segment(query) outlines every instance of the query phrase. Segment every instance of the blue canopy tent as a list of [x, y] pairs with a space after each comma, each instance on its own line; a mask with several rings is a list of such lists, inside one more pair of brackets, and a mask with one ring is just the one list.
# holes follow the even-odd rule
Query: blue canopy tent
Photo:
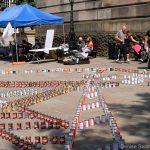
[[[19, 5], [7, 8], [3, 11], [0, 14], [0, 27], [5, 28], [9, 22], [10, 22], [13, 28], [26, 27], [41, 25], [56, 24], [63, 24], [64, 22], [64, 18], [51, 14], [48, 13], [31, 6], [27, 4], [22, 4], [24, 5]], [[16, 37], [16, 33], [15, 36]], [[16, 38], [14, 39], [16, 40]]]
[[0, 27], [6, 27], [9, 22], [11, 23], [12, 27], [16, 28], [21, 27], [26, 27], [40, 25], [57, 24], [63, 24], [64, 22], [64, 18], [54, 15], [48, 13], [31, 6], [27, 4], [22, 4], [24, 5], [20, 5], [7, 8], [3, 11], [0, 14]]

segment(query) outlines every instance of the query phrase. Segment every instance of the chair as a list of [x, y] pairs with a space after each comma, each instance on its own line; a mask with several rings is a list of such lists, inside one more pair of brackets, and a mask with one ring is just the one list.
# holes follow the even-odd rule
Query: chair
[[39, 52], [43, 52], [49, 54], [49, 51], [53, 50], [57, 50], [61, 48], [59, 47], [52, 47], [54, 35], [54, 30], [47, 30], [45, 44], [44, 48], [40, 49], [33, 49], [28, 51], [33, 52], [35, 52], [33, 56], [33, 59], [31, 60], [35, 60], [39, 61], [40, 59], [37, 54]]

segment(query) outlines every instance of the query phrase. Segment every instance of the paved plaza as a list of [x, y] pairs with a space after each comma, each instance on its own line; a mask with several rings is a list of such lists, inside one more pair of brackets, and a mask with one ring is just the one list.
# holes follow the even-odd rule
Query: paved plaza
[[[125, 141], [127, 150], [133, 149], [150, 150], [150, 144], [149, 140], [150, 134], [150, 91], [150, 86], [147, 86], [148, 82], [150, 82], [150, 78], [146, 78], [143, 83], [135, 85], [123, 84], [122, 85], [121, 81], [125, 75], [129, 76], [129, 73], [118, 71], [108, 71], [101, 75], [103, 76], [114, 75], [118, 78], [116, 81], [120, 83], [118, 87], [108, 88], [98, 88], [102, 93], [104, 98], [118, 125], [120, 129], [120, 133]], [[53, 80], [62, 81], [79, 81], [83, 80], [83, 74], [90, 74], [93, 72], [79, 72], [75, 71], [69, 72], [45, 72], [39, 71], [46, 69], [67, 68], [71, 68], [75, 70], [75, 68], [96, 68], [100, 67], [103, 68], [107, 67], [114, 68], [137, 69], [141, 71], [145, 71], [150, 72], [146, 68], [147, 64], [145, 63], [142, 64], [136, 61], [131, 61], [129, 64], [127, 63], [118, 64], [113, 61], [106, 58], [95, 58], [90, 60], [90, 64], [86, 64], [74, 65], [66, 66], [62, 64], [55, 61], [45, 62], [46, 63], [32, 64], [28, 63], [20, 65], [14, 65], [10, 62], [6, 61], [0, 61], [0, 71], [4, 70], [7, 71], [15, 70], [17, 74], [0, 74], [0, 81], [49, 81]], [[41, 103], [30, 106], [29, 108], [51, 116], [53, 116], [67, 120], [71, 125], [79, 101], [83, 95], [82, 90], [72, 92], [62, 95], [57, 96], [50, 99]], [[110, 127], [106, 124], [107, 125], [96, 126], [86, 129], [78, 130], [73, 146], [73, 150], [98, 150], [99, 147], [104, 144], [110, 143], [113, 141], [113, 137], [111, 133]], [[30, 130], [11, 131], [16, 134], [23, 137], [28, 136], [34, 137], [39, 135], [43, 136], [44, 135], [50, 136], [55, 135], [60, 135], [67, 134], [68, 130], [61, 129], [59, 130], [34, 130], [32, 129]], [[93, 118], [101, 114], [102, 114], [102, 110], [98, 108], [88, 111], [82, 112], [81, 117], [81, 121], [87, 120], [89, 118]], [[5, 140], [0, 137], [0, 150], [16, 150], [17, 148], [9, 142]], [[46, 146], [42, 146], [43, 149], [48, 150], [59, 150], [63, 149], [63, 146], [58, 144], [47, 144]], [[23, 119], [21, 120], [11, 120], [11, 122], [24, 122], [28, 120]], [[7, 123], [10, 121], [6, 119], [1, 119], [0, 123]], [[14, 97], [12, 98], [8, 98], [8, 100], [18, 99], [20, 97]], [[32, 70], [32, 73], [25, 73], [25, 70]], [[1, 91], [8, 90], [13, 90], [11, 89], [0, 88]], [[87, 100], [86, 103], [91, 103], [93, 100]]]

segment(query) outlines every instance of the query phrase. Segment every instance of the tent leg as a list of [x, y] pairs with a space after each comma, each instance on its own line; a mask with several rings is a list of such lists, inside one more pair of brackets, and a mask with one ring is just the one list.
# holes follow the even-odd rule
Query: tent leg
[[18, 62], [18, 58], [17, 45], [17, 40], [16, 31], [16, 27], [15, 29], [15, 40], [16, 52], [16, 58], [17, 60], [16, 61]]

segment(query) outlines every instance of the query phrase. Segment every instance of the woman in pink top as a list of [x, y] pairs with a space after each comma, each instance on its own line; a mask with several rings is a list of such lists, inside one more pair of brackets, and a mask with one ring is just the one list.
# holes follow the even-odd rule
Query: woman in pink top
[[93, 43], [91, 37], [88, 37], [86, 41], [86, 45], [85, 46], [82, 50], [83, 50], [83, 52], [87, 53], [91, 53], [93, 49]]

